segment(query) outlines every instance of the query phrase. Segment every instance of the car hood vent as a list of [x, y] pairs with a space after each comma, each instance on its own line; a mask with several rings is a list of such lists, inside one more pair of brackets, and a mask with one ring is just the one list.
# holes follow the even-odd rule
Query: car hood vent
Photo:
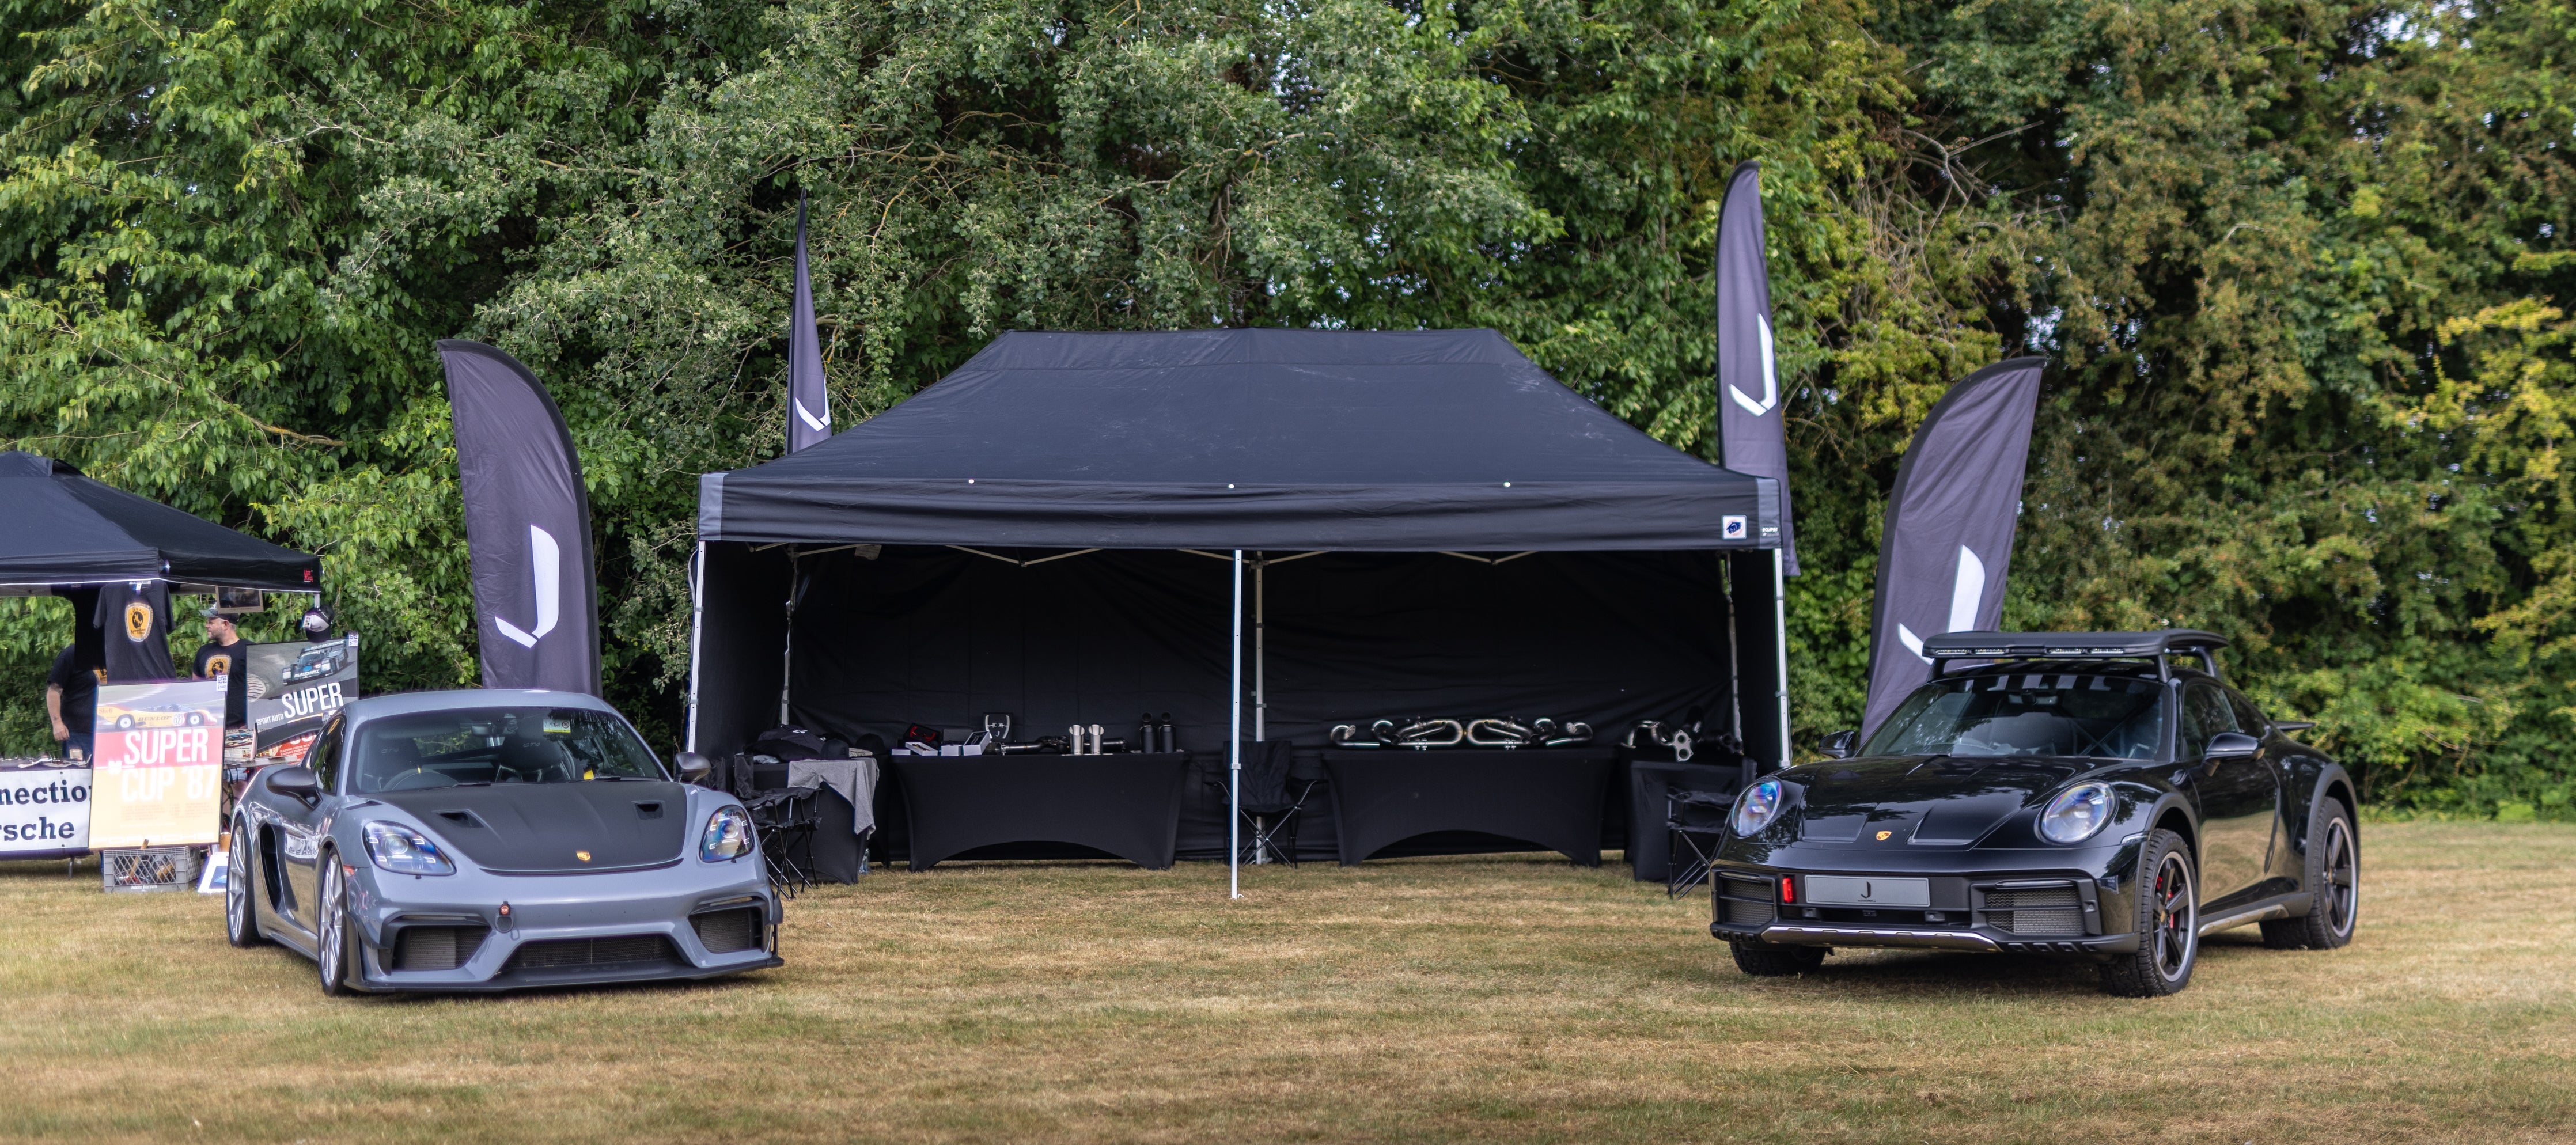
[[486, 787], [456, 787], [379, 794], [376, 798], [413, 814], [446, 844], [483, 870], [507, 874], [570, 874], [656, 867], [680, 858], [685, 834], [684, 816], [667, 814], [655, 819], [639, 816], [639, 802], [685, 807], [685, 793], [680, 784], [658, 781], [588, 781], [546, 784], [498, 784]]

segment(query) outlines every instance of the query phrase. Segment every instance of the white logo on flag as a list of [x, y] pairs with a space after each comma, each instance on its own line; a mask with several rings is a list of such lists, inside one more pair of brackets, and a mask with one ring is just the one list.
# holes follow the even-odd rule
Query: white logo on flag
[[1778, 399], [1774, 360], [1774, 344], [1772, 332], [1767, 318], [1757, 317], [1757, 329], [1760, 339], [1763, 380], [1763, 397], [1757, 402], [1730, 383], [1728, 388], [1731, 399], [1754, 417], [1762, 417], [1776, 407]]
[[495, 615], [494, 624], [501, 634], [525, 647], [533, 648], [539, 640], [555, 628], [559, 616], [560, 594], [560, 553], [556, 541], [543, 529], [531, 524], [529, 528], [530, 561], [533, 579], [536, 618], [534, 632], [524, 630]]
[[1722, 536], [1726, 539], [1742, 539], [1746, 536], [1747, 518], [1742, 515], [1725, 515], [1721, 517], [1722, 527]]
[[830, 425], [828, 407], [823, 417], [819, 419], [798, 401], [791, 400], [791, 404], [797, 416], [812, 430], [818, 432], [827, 431]]
[[[1954, 576], [1953, 593], [1946, 632], [1970, 631], [1976, 629], [1978, 608], [1988, 576], [1982, 562], [1966, 546], [1960, 546]], [[1908, 650], [1928, 666], [1931, 660], [1922, 654], [1923, 639], [1900, 622], [1898, 626], [1899, 639]]]

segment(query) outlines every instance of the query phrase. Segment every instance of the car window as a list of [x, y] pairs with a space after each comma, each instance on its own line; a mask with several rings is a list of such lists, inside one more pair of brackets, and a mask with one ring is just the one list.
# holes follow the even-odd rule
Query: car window
[[535, 707], [480, 707], [377, 717], [361, 726], [353, 748], [357, 793], [381, 793], [465, 785], [573, 782], [668, 778], [659, 760], [617, 715], [592, 709]]
[[335, 716], [326, 726], [308, 753], [305, 766], [315, 774], [320, 790], [327, 793], [336, 793], [341, 754], [340, 749], [345, 721]]
[[1924, 686], [1908, 697], [1872, 737], [1863, 755], [1946, 754], [1956, 756], [2046, 755], [2126, 759], [2153, 759], [2161, 733], [2160, 685], [2133, 677], [2052, 673], [2010, 674], [1945, 680]]
[[2216, 685], [2196, 681], [2186, 687], [2184, 698], [2177, 758], [2183, 760], [2198, 760], [2205, 754], [2210, 738], [2219, 733], [2239, 730], [2235, 717], [2222, 691]]
[[2231, 689], [2225, 694], [2235, 714], [2239, 730], [2258, 736], [2265, 734], [2269, 728], [2269, 721], [2248, 699]]

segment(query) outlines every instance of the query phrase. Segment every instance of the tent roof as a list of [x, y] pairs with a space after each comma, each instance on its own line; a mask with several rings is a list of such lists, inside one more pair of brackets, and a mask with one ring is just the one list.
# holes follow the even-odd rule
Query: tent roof
[[710, 541], [990, 545], [1044, 547], [1477, 551], [1776, 548], [1777, 484], [1710, 465], [1654, 440], [1557, 382], [1491, 329], [1394, 332], [1232, 329], [1153, 333], [1006, 333], [938, 384], [817, 446], [756, 467], [701, 477], [700, 538]]
[[285, 591], [312, 591], [319, 585], [318, 558], [272, 544], [83, 476], [71, 464], [19, 451], [0, 452], [0, 568], [0, 593], [42, 592], [53, 586], [140, 580]]

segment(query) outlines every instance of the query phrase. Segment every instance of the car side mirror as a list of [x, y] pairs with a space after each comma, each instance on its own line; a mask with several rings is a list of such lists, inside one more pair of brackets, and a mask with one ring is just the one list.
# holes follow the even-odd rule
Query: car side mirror
[[2204, 759], [2213, 760], [2253, 757], [2260, 751], [2260, 741], [2253, 736], [2240, 732], [2222, 732], [2212, 736], [2204, 755]]
[[266, 781], [269, 789], [277, 793], [295, 798], [309, 804], [318, 800], [321, 794], [318, 779], [313, 771], [306, 767], [298, 765], [276, 769], [268, 773]]
[[693, 751], [682, 751], [675, 756], [674, 761], [682, 781], [690, 783], [699, 783], [708, 777], [713, 771], [711, 762], [704, 756]]
[[1821, 741], [1820, 752], [1828, 758], [1841, 759], [1851, 757], [1857, 749], [1858, 731], [1848, 729], [1829, 734]]

